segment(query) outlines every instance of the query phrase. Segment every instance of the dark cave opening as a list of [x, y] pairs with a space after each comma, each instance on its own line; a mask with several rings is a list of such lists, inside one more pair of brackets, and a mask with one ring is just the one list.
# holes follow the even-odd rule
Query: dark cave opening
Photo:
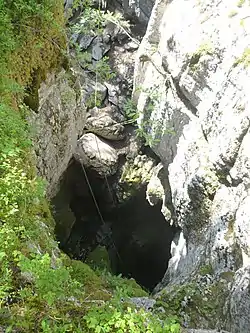
[[[154, 206], [150, 206], [145, 197], [145, 188], [141, 188], [134, 197], [123, 204], [118, 205], [112, 185], [108, 187], [104, 179], [99, 177], [93, 170], [86, 170], [87, 176], [97, 204], [95, 204], [81, 165], [77, 161], [72, 160], [61, 182], [60, 190], [52, 201], [54, 217], [56, 221], [55, 233], [62, 250], [73, 258], [85, 261], [89, 253], [99, 245], [105, 246], [108, 252], [113, 274], [121, 274], [126, 277], [133, 278], [143, 287], [150, 291], [161, 281], [167, 268], [170, 257], [170, 248], [176, 229], [168, 224], [161, 213], [161, 204]], [[111, 178], [108, 183], [113, 183]]]

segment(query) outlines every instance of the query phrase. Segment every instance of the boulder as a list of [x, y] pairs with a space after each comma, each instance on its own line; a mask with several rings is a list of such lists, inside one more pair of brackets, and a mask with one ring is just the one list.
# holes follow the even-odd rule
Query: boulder
[[[108, 107], [100, 109], [96, 108], [93, 109], [88, 112], [88, 117], [86, 123], [86, 128], [87, 130], [96, 134], [103, 138], [110, 140], [120, 140], [124, 139], [125, 135], [124, 131], [124, 127], [122, 124], [123, 117], [118, 114], [118, 108], [108, 106]], [[121, 121], [116, 121], [120, 119]]]
[[89, 167], [93, 169], [102, 177], [109, 176], [115, 174], [117, 170], [118, 164], [118, 156], [116, 150], [108, 143], [92, 133], [88, 133], [83, 135], [78, 141], [77, 146], [75, 153], [75, 159], [81, 163], [85, 167]]

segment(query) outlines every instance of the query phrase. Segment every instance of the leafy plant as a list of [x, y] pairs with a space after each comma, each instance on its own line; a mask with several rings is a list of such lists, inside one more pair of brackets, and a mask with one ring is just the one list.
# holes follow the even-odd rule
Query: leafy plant
[[132, 100], [134, 99], [127, 99], [123, 107], [124, 112], [128, 123], [135, 123], [139, 117], [139, 112], [138, 114], [136, 103]]
[[84, 318], [86, 320], [87, 326], [90, 332], [99, 333], [116, 332], [131, 333], [129, 332], [138, 333], [172, 333], [180, 333], [180, 325], [174, 321], [170, 322], [164, 322], [155, 317], [150, 313], [129, 306], [122, 308], [124, 309], [118, 308], [117, 309], [116, 304], [111, 303], [100, 307], [93, 307]]
[[[56, 302], [66, 298], [75, 294], [81, 287], [80, 283], [76, 281], [71, 279], [70, 269], [62, 265], [59, 259], [55, 260], [53, 264], [49, 253], [42, 255], [35, 255], [30, 259], [23, 255], [20, 255], [18, 259], [18, 267], [20, 267], [21, 272], [31, 274], [34, 281], [35, 292], [37, 293], [37, 297], [45, 301], [50, 305], [52, 305]], [[21, 293], [22, 295], [26, 295], [26, 290], [24, 289]]]

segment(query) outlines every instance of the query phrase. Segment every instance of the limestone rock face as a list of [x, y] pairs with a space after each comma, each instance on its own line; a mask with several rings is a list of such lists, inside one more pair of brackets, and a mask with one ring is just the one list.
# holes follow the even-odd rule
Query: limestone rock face
[[78, 143], [75, 155], [76, 160], [83, 164], [85, 167], [90, 167], [96, 171], [101, 176], [108, 176], [113, 175], [117, 171], [118, 161], [118, 155], [115, 148], [112, 147], [109, 143], [102, 140], [93, 133], [89, 133], [83, 135], [78, 141]]
[[245, 1], [240, 6], [229, 0], [200, 1], [192, 0], [157, 0], [153, 10], [146, 34], [139, 48], [135, 71], [134, 99], [141, 114], [139, 121], [141, 127], [152, 137], [151, 146], [161, 160], [166, 172], [166, 181], [164, 189], [170, 199], [164, 202], [171, 215], [171, 221], [182, 229], [172, 244], [172, 258], [164, 278], [158, 290], [165, 288], [165, 292], [172, 286], [195, 280], [203, 267], [209, 265], [212, 278], [220, 284], [225, 276], [230, 276], [229, 282], [225, 283], [220, 297], [224, 297], [224, 303], [220, 304], [221, 310], [210, 320], [200, 320], [200, 324], [205, 328], [220, 328], [237, 333], [248, 333], [250, 325], [250, 295], [249, 291], [250, 271], [250, 230], [249, 226], [250, 204], [250, 130], [250, 99], [249, 95], [250, 69], [249, 62], [250, 20], [246, 18], [246, 13], [249, 9], [249, 3]]
[[30, 118], [31, 126], [35, 129], [34, 138], [34, 144], [37, 157], [37, 166], [39, 174], [48, 181], [48, 185], [47, 192], [50, 197], [54, 195], [57, 191], [60, 177], [66, 169], [75, 149], [77, 142], [77, 138], [82, 132], [84, 127], [86, 115], [86, 108], [83, 102], [83, 94], [77, 79], [71, 72], [71, 75], [63, 70], [58, 74], [51, 74], [41, 86], [39, 93], [39, 108], [37, 113], [33, 113]]

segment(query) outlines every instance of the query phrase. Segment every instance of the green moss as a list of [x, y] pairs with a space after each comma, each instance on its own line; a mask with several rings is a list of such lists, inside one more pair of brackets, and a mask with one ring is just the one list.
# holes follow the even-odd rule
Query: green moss
[[87, 264], [94, 269], [98, 268], [101, 269], [111, 272], [111, 266], [108, 253], [105, 247], [103, 246], [98, 246], [95, 250], [90, 253], [87, 258], [86, 261]]
[[206, 264], [208, 265], [201, 266], [199, 270], [199, 274], [202, 275], [210, 274], [211, 276], [213, 273], [213, 269], [211, 264]]
[[198, 48], [191, 56], [190, 63], [189, 65], [191, 70], [194, 71], [198, 69], [198, 64], [200, 60], [201, 57], [207, 55], [213, 55], [215, 51], [214, 47], [211, 42], [203, 42]]
[[80, 261], [76, 260], [72, 260], [65, 257], [64, 261], [66, 265], [70, 269], [71, 273], [71, 277], [84, 286], [82, 291], [87, 299], [102, 300], [108, 300], [112, 297], [111, 293], [107, 290], [105, 282], [101, 278], [101, 277], [96, 274], [94, 270], [86, 264]]
[[237, 7], [242, 7], [244, 5], [245, 1], [246, 0], [239, 0], [237, 3]]
[[229, 218], [227, 231], [224, 237], [225, 239], [225, 240], [229, 241], [231, 237], [232, 238], [234, 236], [234, 232], [235, 218], [236, 217], [233, 216], [229, 217]]
[[239, 13], [235, 10], [232, 10], [228, 15], [229, 18], [231, 18], [237, 15]]
[[197, 328], [202, 327], [214, 328], [217, 322], [221, 322], [224, 315], [223, 312], [224, 305], [229, 294], [228, 290], [227, 281], [220, 279], [209, 284], [200, 286], [198, 282], [194, 281], [183, 285], [177, 285], [166, 288], [161, 294], [161, 295], [157, 300], [156, 307], [163, 307], [166, 312], [165, 312], [164, 316], [175, 316], [182, 318], [182, 322], [189, 326], [187, 327]]
[[244, 68], [248, 68], [250, 64], [250, 48], [246, 47], [243, 53], [242, 56], [241, 56], [235, 60], [234, 65], [235, 66], [240, 65], [238, 64], [242, 64]]
[[223, 279], [229, 282], [232, 282], [234, 278], [235, 274], [234, 272], [230, 271], [224, 271], [226, 272], [222, 272], [220, 275], [221, 279]]
[[107, 288], [110, 292], [117, 293], [122, 297], [139, 297], [148, 296], [148, 294], [145, 290], [144, 291], [140, 285], [138, 285], [134, 279], [130, 279], [122, 278], [119, 274], [119, 276], [112, 275], [112, 274], [106, 271], [99, 271], [99, 273]]
[[125, 200], [129, 198], [134, 195], [141, 186], [148, 183], [151, 177], [152, 173], [153, 162], [147, 157], [142, 155], [138, 155], [134, 160], [130, 160], [126, 162], [122, 170], [122, 174], [119, 183], [122, 189], [122, 200]]

